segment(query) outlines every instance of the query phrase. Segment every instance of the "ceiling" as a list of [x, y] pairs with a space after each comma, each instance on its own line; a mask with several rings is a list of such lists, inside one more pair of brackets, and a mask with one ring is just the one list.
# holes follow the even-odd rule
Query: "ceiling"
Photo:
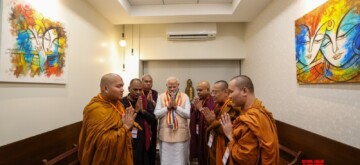
[[132, 6], [141, 5], [164, 5], [181, 4], [213, 4], [226, 3], [231, 4], [232, 2], [232, 0], [128, 0], [128, 1]]
[[272, 0], [84, 0], [88, 2], [106, 18], [113, 24], [143, 24], [166, 23], [204, 22], [249, 22], [255, 18]]

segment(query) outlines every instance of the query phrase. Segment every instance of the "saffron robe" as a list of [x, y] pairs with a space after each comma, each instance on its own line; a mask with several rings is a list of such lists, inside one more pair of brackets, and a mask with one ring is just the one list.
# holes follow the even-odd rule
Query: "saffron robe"
[[94, 97], [93, 98], [84, 109], [83, 114], [83, 122], [80, 134], [79, 141], [79, 149], [78, 154], [79, 160], [82, 165], [93, 165], [116, 164], [120, 164], [133, 165], [132, 155], [131, 134], [123, 125], [121, 118], [121, 116], [124, 112], [124, 107], [119, 100], [115, 105], [103, 99], [100, 94]]
[[231, 121], [234, 121], [240, 114], [240, 108], [236, 108], [232, 106], [232, 103], [230, 99], [228, 99], [221, 105], [217, 105], [214, 111], [216, 118], [214, 121], [210, 123], [206, 131], [207, 133], [207, 137], [209, 138], [211, 132], [213, 135], [213, 142], [210, 148], [209, 149], [209, 164], [212, 165], [223, 165], [222, 159], [224, 154], [225, 154], [226, 148], [227, 145], [229, 141], [224, 133], [220, 122], [221, 116], [222, 114], [227, 113], [230, 115]]
[[[157, 121], [153, 112], [154, 112], [154, 106], [150, 103], [148, 103], [145, 96], [141, 95], [143, 103], [143, 107], [145, 111], [144, 113], [138, 112], [134, 122], [138, 123], [142, 130], [138, 129], [137, 132], [137, 137], [132, 139], [133, 151], [133, 159], [134, 165], [150, 165], [150, 156], [148, 151], [149, 147], [147, 149], [146, 145], [150, 145], [151, 137], [151, 133], [152, 135], [151, 129]], [[127, 97], [123, 97], [121, 101], [125, 108], [132, 106], [135, 110], [135, 108], [137, 101], [138, 100], [130, 101]]]
[[[190, 127], [191, 138], [190, 143], [190, 160], [194, 158], [198, 158], [198, 161], [199, 165], [207, 165], [208, 159], [208, 150], [206, 133], [207, 125], [203, 114], [194, 108], [196, 107], [194, 105], [191, 110]], [[210, 96], [205, 100], [203, 100], [203, 107], [207, 107], [209, 110], [213, 110], [215, 108], [215, 104], [214, 100], [212, 96]], [[195, 125], [198, 125], [198, 135], [196, 132], [197, 126]]]
[[267, 111], [266, 109], [258, 99], [256, 99], [251, 107], [247, 109], [241, 111], [240, 115], [233, 123], [233, 140], [229, 142], [228, 146], [230, 150], [229, 164], [232, 165], [244, 164], [251, 165], [259, 164], [264, 165], [279, 165], [279, 145], [278, 141], [277, 130], [274, 119], [271, 112]]

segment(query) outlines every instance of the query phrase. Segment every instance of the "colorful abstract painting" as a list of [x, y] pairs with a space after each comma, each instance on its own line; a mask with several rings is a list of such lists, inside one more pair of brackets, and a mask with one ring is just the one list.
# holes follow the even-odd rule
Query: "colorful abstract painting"
[[295, 21], [296, 41], [296, 59], [297, 77], [298, 83], [327, 83], [350, 82], [360, 82], [360, 0], [330, 0], [321, 6]]
[[65, 69], [66, 65], [66, 58], [65, 54], [67, 46], [67, 35], [63, 24], [44, 15], [30, 4], [23, 1], [14, 1], [4, 0], [1, 25], [2, 25], [1, 39], [0, 74], [0, 81], [19, 82], [52, 83], [66, 83], [66, 73]]

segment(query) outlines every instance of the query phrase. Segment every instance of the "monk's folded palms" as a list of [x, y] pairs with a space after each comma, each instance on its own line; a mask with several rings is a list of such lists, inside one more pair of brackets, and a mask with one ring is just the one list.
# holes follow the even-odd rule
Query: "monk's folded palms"
[[232, 123], [230, 117], [228, 113], [224, 113], [226, 114], [221, 115], [221, 123], [224, 133], [231, 142], [232, 139]]

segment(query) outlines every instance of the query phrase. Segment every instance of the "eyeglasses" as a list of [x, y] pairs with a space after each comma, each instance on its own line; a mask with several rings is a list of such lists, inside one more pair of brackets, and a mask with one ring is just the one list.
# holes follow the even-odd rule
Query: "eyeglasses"
[[212, 90], [211, 93], [211, 95], [216, 95], [222, 92], [223, 91], [225, 90]]

